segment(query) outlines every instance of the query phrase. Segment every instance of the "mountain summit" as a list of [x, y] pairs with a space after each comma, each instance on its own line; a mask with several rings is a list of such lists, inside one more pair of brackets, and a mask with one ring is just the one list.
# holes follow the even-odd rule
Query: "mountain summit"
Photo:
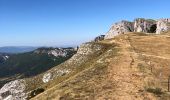
[[150, 34], [151, 33], [159, 34], [165, 32], [169, 31], [170, 29], [170, 18], [162, 19], [154, 20], [150, 19], [138, 18], [133, 21], [135, 22], [131, 22], [123, 20], [123, 21], [113, 24], [109, 31], [106, 33], [106, 37], [105, 38], [107, 39], [112, 38], [117, 35], [119, 34], [123, 34], [129, 32], [142, 32]]

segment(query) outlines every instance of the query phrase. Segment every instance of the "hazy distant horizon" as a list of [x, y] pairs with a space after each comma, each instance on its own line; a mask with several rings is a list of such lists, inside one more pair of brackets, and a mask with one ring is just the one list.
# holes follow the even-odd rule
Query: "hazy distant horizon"
[[80, 45], [60, 45], [56, 46], [58, 45], [54, 46], [56, 45], [50, 46], [51, 45], [45, 46], [41, 45], [43, 46], [0, 46], [0, 48], [9, 48], [7, 47], [11, 48], [14, 47], [15, 48], [16, 47], [21, 48], [32, 47], [39, 48], [44, 47], [51, 48], [49, 47], [57, 48], [62, 47], [60, 48], [64, 47], [62, 48], [67, 47], [76, 47]]
[[11, 54], [20, 53], [30, 52], [35, 50], [39, 48], [66, 48], [70, 47], [74, 48], [78, 46], [2, 46], [4, 47], [0, 47], [0, 54], [3, 53]]

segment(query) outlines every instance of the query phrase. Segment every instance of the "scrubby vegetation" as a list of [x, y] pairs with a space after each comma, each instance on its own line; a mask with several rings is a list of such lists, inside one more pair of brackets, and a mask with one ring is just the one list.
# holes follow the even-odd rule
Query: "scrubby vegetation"
[[154, 94], [159, 96], [163, 94], [162, 90], [160, 89], [162, 88], [147, 88], [146, 91]]

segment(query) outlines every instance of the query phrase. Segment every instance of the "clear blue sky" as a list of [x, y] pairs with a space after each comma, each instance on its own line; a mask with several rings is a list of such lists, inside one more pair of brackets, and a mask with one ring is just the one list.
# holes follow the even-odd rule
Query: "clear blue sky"
[[109, 29], [112, 23], [119, 21], [123, 19], [132, 21], [133, 19], [138, 17], [151, 18], [163, 18], [170, 17], [170, 0], [0, 0], [0, 46], [51, 46], [74, 45], [78, 45], [83, 42], [90, 40], [96, 36], [101, 34], [105, 34]]

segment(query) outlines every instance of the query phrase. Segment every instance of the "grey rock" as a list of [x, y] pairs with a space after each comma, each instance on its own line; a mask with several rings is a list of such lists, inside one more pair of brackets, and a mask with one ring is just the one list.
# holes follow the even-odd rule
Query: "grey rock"
[[104, 40], [105, 35], [101, 35], [97, 37], [93, 40], [96, 42], [98, 42]]
[[[152, 20], [151, 20], [140, 18], [136, 19], [135, 18], [134, 25], [134, 32], [141, 32], [150, 33], [154, 33], [152, 32], [151, 31], [151, 26], [152, 28], [155, 24], [156, 26], [156, 21]], [[156, 29], [155, 28], [155, 30], [156, 30]]]
[[27, 96], [25, 92], [24, 92], [26, 88], [25, 83], [25, 81], [23, 80], [14, 80], [16, 81], [12, 81], [4, 85], [0, 90], [0, 100], [26, 100]]
[[49, 73], [51, 72], [49, 72], [43, 75], [42, 81], [45, 83], [47, 83], [51, 80], [52, 80], [57, 77], [59, 76], [63, 76], [71, 72], [71, 70], [67, 69], [56, 69], [58, 70], [54, 70], [54, 72]]
[[51, 80], [52, 76], [52, 74], [51, 73], [47, 73], [45, 74], [44, 75], [42, 81], [45, 83], [49, 82]]
[[159, 19], [157, 22], [157, 28], [156, 33], [158, 34], [169, 31], [170, 29], [170, 18], [168, 19]]
[[95, 45], [91, 43], [85, 43], [79, 46], [81, 47], [79, 48], [77, 54], [85, 55], [89, 55], [94, 53], [95, 52], [99, 51], [103, 48], [102, 47], [101, 45]]
[[109, 31], [106, 34], [105, 39], [108, 39], [113, 38], [118, 35], [120, 34], [124, 34], [128, 32], [143, 32], [149, 34], [160, 34], [164, 32], [170, 31], [170, 18], [156, 20], [148, 19], [140, 18], [138, 18], [134, 20], [134, 22], [123, 21], [113, 24]]
[[134, 31], [134, 27], [132, 26], [134, 26], [133, 22], [126, 21], [123, 21], [113, 24], [109, 31], [106, 33], [105, 39], [113, 38], [113, 37], [117, 35], [126, 33], [127, 32], [133, 32]]
[[66, 57], [69, 53], [67, 52], [74, 51], [75, 51], [74, 48], [40, 48], [36, 50], [35, 49], [34, 53], [39, 54], [46, 54], [51, 55], [57, 57]]

